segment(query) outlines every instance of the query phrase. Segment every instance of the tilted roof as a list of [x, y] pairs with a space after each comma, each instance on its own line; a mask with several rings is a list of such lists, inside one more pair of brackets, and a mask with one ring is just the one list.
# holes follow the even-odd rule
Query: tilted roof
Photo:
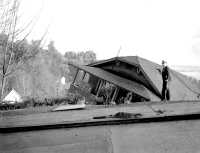
[[91, 74], [96, 76], [113, 84], [120, 87], [132, 92], [145, 98], [149, 100], [158, 100], [160, 99], [156, 96], [148, 89], [144, 86], [138, 83], [121, 77], [111, 73], [99, 68], [87, 66], [82, 65], [70, 64], [72, 65]]
[[[162, 86], [162, 78], [160, 74], [156, 68], [161, 69], [162, 69], [162, 66], [158, 64], [145, 59], [141, 58], [137, 56], [124, 56], [120, 57], [117, 57], [94, 63], [93, 63], [87, 66], [93, 66], [97, 67], [102, 64], [106, 64], [106, 63], [117, 59], [118, 60], [126, 62], [133, 65], [137, 65], [142, 71], [148, 81], [155, 90], [161, 94]], [[189, 79], [184, 75], [171, 69], [170, 70], [172, 80], [170, 83], [171, 100], [200, 100], [198, 97], [198, 96], [200, 93], [200, 89], [189, 81]]]
[[[172, 80], [170, 83], [170, 87], [171, 99], [174, 100], [199, 100], [199, 98], [197, 97], [200, 93], [200, 89], [189, 81], [189, 79], [184, 75], [171, 69], [170, 70]], [[136, 56], [131, 57], [119, 57], [119, 59], [121, 58], [126, 61], [136, 63], [141, 67], [144, 73], [146, 73], [146, 76], [152, 85], [155, 86], [161, 93], [162, 87], [162, 78], [160, 74], [157, 70], [156, 68], [161, 69], [162, 69], [162, 66], [153, 62], [147, 60]]]

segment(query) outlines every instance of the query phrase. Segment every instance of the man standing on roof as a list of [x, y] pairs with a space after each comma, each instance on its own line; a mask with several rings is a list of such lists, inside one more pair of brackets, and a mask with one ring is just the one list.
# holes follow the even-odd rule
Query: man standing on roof
[[162, 71], [159, 69], [157, 69], [162, 76], [163, 83], [162, 90], [162, 101], [170, 100], [170, 92], [169, 85], [171, 80], [171, 76], [169, 71], [169, 67], [167, 66], [167, 62], [163, 60], [162, 59], [162, 64], [163, 68]]

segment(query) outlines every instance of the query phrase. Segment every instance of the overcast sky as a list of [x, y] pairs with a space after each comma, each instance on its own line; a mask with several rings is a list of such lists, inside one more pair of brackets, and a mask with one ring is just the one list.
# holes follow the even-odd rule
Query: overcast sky
[[52, 22], [49, 31], [49, 37], [47, 38], [54, 40], [56, 49], [63, 54], [68, 51], [82, 51], [93, 50], [97, 55], [97, 59], [108, 59], [116, 56], [121, 45], [121, 50], [118, 56], [138, 56], [160, 64], [163, 59], [167, 61], [169, 65], [193, 65], [200, 66], [200, 0], [144, 0], [22, 0], [23, 8], [27, 7], [30, 3], [29, 11], [33, 14], [43, 2], [45, 4], [40, 19], [37, 24], [39, 28], [35, 32], [34, 38], [35, 37], [42, 32], [43, 28], [46, 27], [52, 18]]

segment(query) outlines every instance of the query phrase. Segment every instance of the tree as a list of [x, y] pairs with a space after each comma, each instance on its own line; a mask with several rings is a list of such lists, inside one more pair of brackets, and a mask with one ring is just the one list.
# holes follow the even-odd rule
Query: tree
[[[97, 61], [96, 57], [96, 53], [95, 53], [92, 51], [88, 51], [84, 52], [82, 51], [77, 53], [73, 51], [69, 51], [65, 53], [64, 56], [68, 61], [69, 63], [82, 65], [86, 65], [94, 62]], [[73, 68], [75, 67], [69, 66], [69, 78], [73, 78], [74, 77], [76, 73], [76, 69]]]
[[72, 51], [69, 51], [65, 53], [64, 57], [66, 57], [67, 58], [69, 62], [71, 62], [75, 64], [79, 64], [83, 65], [84, 63], [84, 65], [92, 63], [98, 60], [96, 58], [96, 53], [95, 53], [92, 51], [88, 51], [84, 52], [82, 51], [77, 53]]
[[4, 97], [4, 89], [6, 84], [11, 77], [15, 76], [20, 69], [26, 62], [37, 54], [43, 46], [42, 43], [47, 33], [47, 32], [49, 25], [47, 28], [42, 37], [38, 41], [32, 42], [33, 46], [29, 48], [27, 48], [27, 43], [26, 39], [30, 34], [36, 23], [39, 17], [42, 7], [41, 9], [36, 16], [27, 23], [22, 26], [21, 25], [20, 20], [22, 13], [20, 16], [19, 12], [20, 0], [5, 0], [0, 2], [0, 8], [1, 6], [0, 15], [0, 53], [1, 57], [0, 61], [1, 67], [1, 85], [0, 98], [1, 102]]

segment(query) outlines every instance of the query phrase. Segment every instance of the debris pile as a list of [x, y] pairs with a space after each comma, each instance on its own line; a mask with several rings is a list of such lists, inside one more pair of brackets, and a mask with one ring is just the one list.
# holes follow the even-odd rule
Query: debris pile
[[114, 115], [104, 116], [96, 116], [92, 118], [94, 119], [98, 119], [113, 118], [120, 118], [124, 119], [131, 118], [138, 118], [142, 116], [140, 113], [131, 113], [123, 112], [119, 112]]
[[114, 118], [137, 118], [141, 116], [143, 116], [139, 113], [131, 113], [123, 112], [119, 112], [112, 116]]

